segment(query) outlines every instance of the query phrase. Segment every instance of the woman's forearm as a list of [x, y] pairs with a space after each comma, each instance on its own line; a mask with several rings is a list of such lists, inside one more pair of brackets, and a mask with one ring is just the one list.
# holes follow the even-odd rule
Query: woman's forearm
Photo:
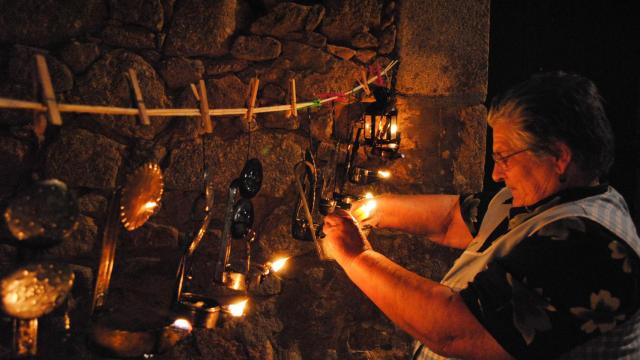
[[472, 239], [459, 211], [459, 195], [384, 195], [378, 198], [378, 218], [377, 228], [383, 228], [392, 229], [414, 234], [425, 235], [431, 240], [450, 247], [465, 248]]
[[445, 286], [417, 275], [401, 267], [382, 255], [372, 250], [368, 250], [351, 259], [337, 259], [353, 282], [397, 325], [436, 352], [446, 356], [462, 357], [472, 359], [506, 359], [511, 358], [473, 316], [457, 293]]

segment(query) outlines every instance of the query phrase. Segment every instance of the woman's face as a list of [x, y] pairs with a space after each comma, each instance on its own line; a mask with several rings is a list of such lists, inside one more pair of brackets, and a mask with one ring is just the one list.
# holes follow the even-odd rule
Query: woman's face
[[513, 197], [513, 206], [526, 206], [531, 205], [559, 191], [561, 186], [557, 169], [556, 160], [552, 155], [538, 154], [514, 143], [513, 139], [514, 130], [508, 122], [497, 123], [493, 128], [493, 152], [495, 160], [492, 175], [493, 181], [502, 182], [511, 190]]

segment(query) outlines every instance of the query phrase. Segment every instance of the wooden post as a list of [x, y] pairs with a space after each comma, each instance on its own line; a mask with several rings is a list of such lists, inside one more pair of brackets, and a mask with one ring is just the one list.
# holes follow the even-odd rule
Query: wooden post
[[136, 102], [138, 107], [138, 111], [141, 122], [144, 125], [150, 125], [150, 121], [145, 104], [143, 98], [140, 86], [138, 80], [137, 75], [134, 69], [129, 69], [128, 73], [132, 88], [133, 88]]
[[207, 96], [207, 92], [204, 80], [200, 80], [199, 83], [200, 93], [199, 91], [200, 103], [200, 110], [201, 114], [202, 122], [204, 126], [205, 132], [209, 134], [213, 132], [213, 126], [209, 112], [210, 110]]
[[44, 103], [47, 108], [50, 124], [59, 126], [62, 125], [62, 119], [59, 110], [50, 76], [45, 58], [42, 54], [36, 54], [36, 60], [37, 68], [43, 92], [43, 97]]
[[290, 116], [296, 117], [298, 116], [297, 111], [297, 107], [296, 100], [297, 102], [296, 95], [296, 88], [295, 79], [291, 78], [293, 79], [290, 79], [290, 89], [289, 87], [290, 93], [290, 97], [291, 109], [288, 114], [288, 117], [292, 117]]

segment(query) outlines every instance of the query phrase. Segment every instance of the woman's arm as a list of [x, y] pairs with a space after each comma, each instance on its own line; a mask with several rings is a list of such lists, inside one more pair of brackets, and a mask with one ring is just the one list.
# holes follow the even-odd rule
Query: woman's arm
[[[431, 240], [445, 246], [463, 249], [471, 242], [473, 238], [463, 219], [461, 214], [458, 195], [402, 195], [386, 194], [375, 198], [362, 200], [353, 204], [352, 212], [358, 221], [365, 225], [369, 225], [375, 228], [382, 228], [393, 229], [414, 234], [425, 235]], [[373, 200], [376, 206], [371, 205]]]
[[417, 275], [401, 267], [382, 255], [374, 251], [349, 214], [341, 210], [325, 219], [325, 232], [330, 254], [342, 266], [349, 277], [395, 324], [422, 342], [433, 351], [442, 355], [470, 359], [510, 359], [510, 356], [482, 326], [468, 309], [459, 295], [447, 287]]

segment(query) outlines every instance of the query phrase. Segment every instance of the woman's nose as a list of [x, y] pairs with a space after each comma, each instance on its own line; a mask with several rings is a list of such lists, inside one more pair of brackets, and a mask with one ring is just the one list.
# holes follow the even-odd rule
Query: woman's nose
[[494, 182], [502, 182], [504, 179], [504, 173], [502, 168], [503, 167], [498, 164], [494, 162], [493, 167], [492, 174], [492, 178]]

